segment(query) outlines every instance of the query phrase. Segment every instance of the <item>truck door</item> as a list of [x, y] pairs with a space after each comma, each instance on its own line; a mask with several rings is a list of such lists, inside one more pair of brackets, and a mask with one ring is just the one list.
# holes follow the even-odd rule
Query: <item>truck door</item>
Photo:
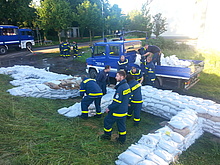
[[96, 46], [94, 47], [93, 56], [93, 65], [94, 65], [99, 68], [99, 70], [105, 69], [104, 68], [104, 66], [107, 65], [106, 62], [106, 46], [104, 45], [98, 45], [100, 46]]
[[121, 50], [121, 46], [123, 45], [109, 45], [109, 54], [108, 59], [109, 57], [108, 62], [108, 64], [106, 64], [111, 66], [110, 78], [111, 77], [115, 77], [117, 71], [118, 63], [118, 62], [120, 58], [120, 55], [123, 53], [119, 50]]

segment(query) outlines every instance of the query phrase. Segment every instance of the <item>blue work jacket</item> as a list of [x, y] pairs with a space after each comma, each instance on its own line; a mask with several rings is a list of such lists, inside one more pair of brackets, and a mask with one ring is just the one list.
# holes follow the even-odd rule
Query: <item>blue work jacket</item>
[[141, 91], [141, 84], [139, 83], [135, 80], [132, 80], [128, 82], [129, 87], [130, 85], [131, 92], [130, 103], [139, 104], [143, 103]]
[[103, 95], [102, 91], [101, 89], [94, 79], [86, 78], [81, 82], [80, 87], [80, 95], [83, 96], [84, 96], [85, 92], [87, 96], [92, 98], [96, 98], [104, 96]]
[[129, 85], [128, 85], [126, 80], [124, 79], [115, 87], [116, 91], [113, 97], [113, 101], [112, 102], [108, 107], [112, 116], [119, 117], [123, 117], [127, 116], [128, 107], [129, 99], [131, 92]]

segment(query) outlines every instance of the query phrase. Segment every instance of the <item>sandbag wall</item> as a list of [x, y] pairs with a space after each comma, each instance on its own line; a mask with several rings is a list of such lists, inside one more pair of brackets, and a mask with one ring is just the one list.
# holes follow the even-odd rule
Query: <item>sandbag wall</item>
[[8, 90], [8, 92], [12, 95], [26, 97], [40, 97], [52, 99], [66, 99], [75, 97], [79, 96], [79, 84], [82, 80], [78, 77], [74, 77], [62, 74], [58, 74], [51, 72], [49, 72], [43, 69], [39, 69], [29, 66], [18, 66], [20, 65], [12, 67], [4, 68], [0, 68], [0, 74], [4, 74], [9, 75], [15, 80], [10, 81], [10, 83], [14, 86], [18, 86]]

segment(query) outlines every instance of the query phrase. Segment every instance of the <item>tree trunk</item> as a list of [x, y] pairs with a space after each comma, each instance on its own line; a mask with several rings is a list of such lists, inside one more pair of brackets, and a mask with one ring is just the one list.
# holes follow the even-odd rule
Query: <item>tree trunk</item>
[[61, 31], [58, 31], [58, 35], [59, 43], [61, 43]]
[[89, 30], [90, 40], [90, 46], [92, 46], [92, 32], [93, 31]]

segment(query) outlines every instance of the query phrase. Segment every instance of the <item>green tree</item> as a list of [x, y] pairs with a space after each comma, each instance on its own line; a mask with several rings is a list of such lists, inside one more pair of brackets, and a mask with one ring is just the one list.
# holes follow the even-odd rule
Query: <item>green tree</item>
[[83, 37], [84, 31], [87, 29], [89, 31], [90, 37], [90, 43], [92, 40], [92, 33], [98, 31], [100, 31], [102, 28], [101, 24], [102, 26], [103, 19], [101, 11], [98, 7], [96, 3], [93, 4], [89, 2], [91, 1], [85, 0], [83, 3], [78, 6], [77, 7], [77, 14], [75, 14], [75, 18], [79, 24], [81, 32], [81, 37]]
[[36, 18], [35, 9], [31, 6], [30, 5], [32, 1], [33, 0], [1, 0], [0, 3], [0, 24], [10, 24], [20, 26], [27, 26], [31, 27], [33, 22]]
[[151, 22], [151, 17], [149, 13], [149, 9], [147, 9], [147, 3], [142, 5], [142, 9], [139, 11], [140, 10], [135, 10], [131, 11], [128, 15], [130, 20], [130, 25], [128, 26], [130, 30], [136, 30], [143, 31], [147, 32], [149, 38], [152, 32], [152, 26], [153, 26]]
[[166, 31], [167, 31], [166, 27], [167, 23], [166, 22], [166, 18], [163, 18], [161, 13], [159, 13], [154, 16], [153, 17], [153, 21], [154, 19], [153, 24], [153, 34], [157, 35], [156, 36], [156, 38], [161, 34], [165, 32]]
[[67, 30], [71, 25], [72, 20], [73, 16], [73, 13], [70, 7], [70, 4], [65, 0], [43, 0], [45, 1], [41, 1], [41, 5], [38, 9], [37, 7], [37, 15], [39, 16], [38, 21], [40, 28], [42, 28], [46, 32], [52, 29], [56, 31], [60, 42], [61, 40], [61, 31], [63, 30]]
[[123, 24], [122, 23], [123, 20], [121, 12], [121, 8], [117, 7], [119, 6], [115, 4], [111, 7], [110, 6], [108, 17], [107, 15], [106, 21], [106, 25], [107, 29], [111, 31], [111, 32], [117, 30], [122, 29]]

